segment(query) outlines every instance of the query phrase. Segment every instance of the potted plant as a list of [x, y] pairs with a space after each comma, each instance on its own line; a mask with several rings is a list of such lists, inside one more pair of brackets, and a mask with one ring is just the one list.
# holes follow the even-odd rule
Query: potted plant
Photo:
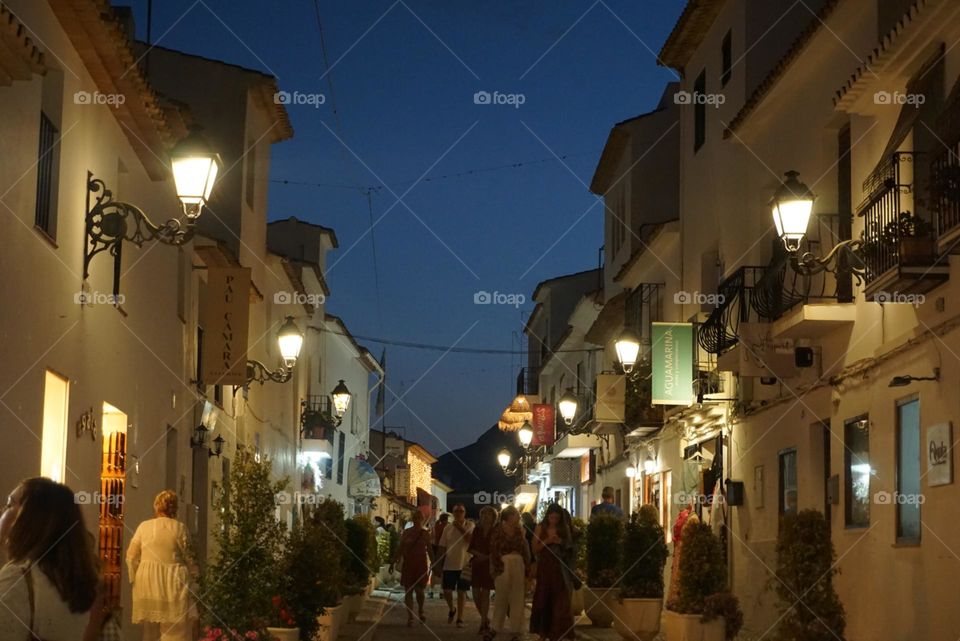
[[[833, 577], [837, 572], [835, 565], [835, 554], [830, 535], [830, 528], [823, 515], [817, 510], [802, 510], [797, 515], [784, 515], [777, 543], [776, 589], [782, 615], [779, 626], [779, 638], [785, 641], [819, 641], [829, 639], [844, 639], [845, 612], [833, 585]], [[803, 606], [798, 608], [798, 594]]]
[[574, 563], [574, 571], [581, 583], [580, 587], [575, 588], [571, 596], [571, 612], [574, 618], [579, 617], [584, 609], [584, 593], [583, 584], [586, 580], [587, 554], [587, 523], [579, 518], [572, 518], [573, 538], [576, 547]]
[[300, 638], [307, 640], [313, 639], [318, 629], [318, 618], [323, 611], [323, 592], [321, 584], [330, 551], [322, 543], [319, 524], [308, 516], [297, 519], [290, 534], [285, 555], [281, 564], [285, 583], [285, 600], [288, 609], [292, 614], [300, 631]]
[[316, 595], [322, 610], [317, 620], [319, 629], [315, 638], [319, 641], [335, 641], [339, 633], [340, 625], [345, 618], [341, 603], [345, 570], [347, 561], [344, 557], [343, 542], [346, 537], [346, 528], [342, 504], [328, 497], [311, 507], [308, 518], [312, 544], [319, 549], [318, 555], [324, 560], [318, 576]]
[[723, 559], [723, 548], [709, 526], [697, 520], [688, 520], [682, 531], [680, 555], [678, 570], [678, 591], [675, 600], [667, 604], [668, 609], [664, 619], [667, 641], [721, 641], [734, 638], [742, 625], [742, 615], [737, 598], [726, 589], [726, 572]]
[[659, 631], [664, 589], [664, 569], [668, 554], [663, 527], [659, 524], [657, 509], [651, 505], [643, 505], [638, 512], [633, 514], [625, 526], [620, 557], [620, 600], [613, 626], [625, 640], [652, 641]]
[[880, 234], [880, 243], [891, 252], [896, 254], [901, 265], [916, 266], [927, 266], [933, 263], [936, 251], [932, 225], [920, 216], [905, 211], [900, 212], [896, 220], [887, 223], [883, 228]]
[[297, 622], [288, 602], [280, 595], [276, 595], [271, 599], [272, 611], [270, 620], [266, 630], [269, 637], [275, 641], [298, 641], [300, 638], [300, 631], [297, 626]]
[[201, 576], [201, 608], [208, 635], [225, 630], [250, 638], [266, 638], [266, 628], [273, 614], [273, 597], [281, 593], [281, 574], [278, 563], [286, 540], [285, 527], [275, 519], [276, 496], [287, 488], [287, 480], [271, 480], [272, 463], [265, 456], [258, 461], [248, 450], [239, 448], [233, 462], [229, 485], [230, 491], [217, 497], [215, 504], [220, 526], [216, 528], [216, 552]]
[[623, 533], [623, 521], [616, 516], [600, 514], [591, 518], [587, 530], [587, 580], [584, 592], [584, 604], [587, 615], [594, 626], [603, 627], [610, 627], [614, 619], [614, 609], [618, 595], [618, 575], [620, 544]]
[[355, 621], [362, 606], [366, 590], [371, 578], [371, 566], [376, 565], [379, 559], [375, 530], [373, 523], [366, 515], [356, 515], [345, 521], [346, 533], [346, 545], [349, 550], [344, 556], [347, 562], [344, 580], [344, 605], [347, 611], [347, 622]]

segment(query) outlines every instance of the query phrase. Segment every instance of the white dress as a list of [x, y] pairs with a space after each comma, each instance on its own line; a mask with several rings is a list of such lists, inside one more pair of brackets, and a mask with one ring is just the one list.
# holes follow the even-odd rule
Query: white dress
[[[54, 586], [40, 569], [35, 567], [31, 572], [34, 588], [34, 619], [33, 634], [46, 641], [81, 641], [89, 618], [89, 612], [73, 613], [62, 599]], [[30, 615], [28, 588], [23, 575], [24, 564], [7, 563], [0, 571], [0, 641], [23, 641], [28, 638]]]
[[131, 541], [126, 557], [130, 577], [133, 584], [132, 607], [132, 622], [177, 623], [196, 616], [189, 599], [189, 583], [190, 577], [187, 562], [187, 533], [185, 525], [173, 518], [157, 517], [141, 523]]

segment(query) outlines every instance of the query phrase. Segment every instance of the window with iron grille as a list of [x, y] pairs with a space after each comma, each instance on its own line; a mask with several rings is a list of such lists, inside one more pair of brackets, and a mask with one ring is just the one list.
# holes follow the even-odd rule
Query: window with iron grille
[[345, 435], [343, 431], [339, 432], [337, 460], [337, 484], [343, 484], [344, 474], [345, 444]]
[[726, 86], [730, 79], [732, 74], [732, 32], [728, 31], [724, 36], [721, 47], [722, 66], [721, 81], [721, 86]]
[[694, 110], [694, 152], [696, 152], [702, 147], [705, 142], [706, 108], [706, 103], [704, 99], [706, 80], [704, 69], [698, 76], [695, 81], [693, 94]]
[[38, 173], [37, 184], [35, 218], [35, 225], [53, 239], [56, 235], [55, 194], [54, 195], [57, 149], [59, 131], [50, 119], [41, 111], [40, 117], [38, 159], [37, 166]]

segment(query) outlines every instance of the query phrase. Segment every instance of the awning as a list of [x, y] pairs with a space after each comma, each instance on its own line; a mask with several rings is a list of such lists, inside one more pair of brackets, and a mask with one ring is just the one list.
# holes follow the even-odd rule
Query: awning
[[361, 459], [351, 459], [348, 472], [348, 485], [350, 497], [359, 498], [379, 497], [381, 494], [381, 489], [379, 476], [373, 467], [369, 462]]

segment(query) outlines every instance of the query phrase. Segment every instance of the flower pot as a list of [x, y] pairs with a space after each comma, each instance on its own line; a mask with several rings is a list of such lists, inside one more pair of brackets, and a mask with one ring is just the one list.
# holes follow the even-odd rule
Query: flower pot
[[613, 626], [623, 639], [630, 641], [652, 641], [659, 632], [662, 606], [662, 599], [626, 598], [616, 604]]
[[701, 622], [701, 614], [682, 614], [667, 610], [664, 617], [665, 634], [667, 641], [725, 641], [725, 621], [723, 617], [718, 617], [706, 623]]
[[365, 600], [365, 595], [361, 593], [344, 596], [342, 606], [345, 610], [346, 623], [354, 623], [356, 620]]
[[267, 627], [267, 631], [272, 641], [299, 641], [299, 628], [275, 627]]
[[574, 618], [575, 619], [580, 616], [584, 609], [584, 587], [581, 587], [574, 590], [571, 595], [571, 613]]
[[585, 611], [592, 624], [597, 627], [611, 627], [613, 620], [619, 592], [619, 588], [597, 588], [585, 586], [583, 591]]
[[339, 605], [335, 606], [326, 606], [323, 613], [317, 617], [318, 625], [318, 630], [314, 641], [336, 641], [339, 634], [340, 624], [343, 616], [341, 610], [343, 606]]
[[928, 266], [933, 264], [935, 257], [935, 240], [931, 237], [905, 237], [900, 239], [899, 244], [899, 264], [906, 266]]

